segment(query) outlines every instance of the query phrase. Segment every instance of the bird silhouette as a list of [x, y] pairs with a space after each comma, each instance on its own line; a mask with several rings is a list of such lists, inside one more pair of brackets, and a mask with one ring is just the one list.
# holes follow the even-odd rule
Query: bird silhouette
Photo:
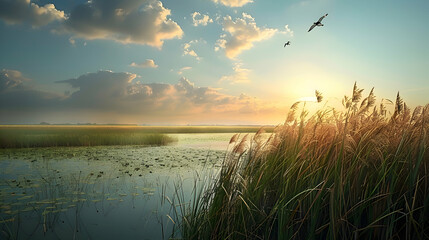
[[284, 48], [285, 47], [289, 45], [290, 45], [290, 41], [288, 41], [284, 44]]
[[327, 14], [326, 14], [321, 17], [320, 18], [318, 21], [313, 23], [313, 24], [308, 31], [309, 33], [314, 27], [319, 26], [325, 26], [320, 22], [327, 16], [329, 15]]

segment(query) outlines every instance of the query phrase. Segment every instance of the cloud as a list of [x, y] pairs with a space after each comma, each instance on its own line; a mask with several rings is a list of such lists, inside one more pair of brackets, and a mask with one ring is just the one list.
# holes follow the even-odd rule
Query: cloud
[[159, 48], [163, 46], [164, 40], [177, 38], [181, 38], [184, 33], [178, 24], [168, 17], [172, 12], [168, 9], [163, 7], [162, 1], [156, 0], [137, 0], [117, 1], [91, 0], [74, 8], [70, 14], [69, 18], [64, 22], [64, 27], [63, 31], [72, 33], [77, 37], [88, 39], [109, 39], [126, 44], [130, 43], [143, 44]]
[[294, 36], [294, 32], [289, 28], [289, 25], [285, 25], [285, 30], [280, 32], [281, 33], [289, 35], [292, 37]]
[[69, 38], [69, 42], [71, 45], [75, 45], [75, 39], [71, 38]]
[[[181, 77], [176, 84], [160, 83], [145, 83], [137, 81], [136, 74], [130, 73], [106, 71], [97, 71], [99, 72], [85, 74], [73, 79], [58, 81], [58, 83], [66, 84], [73, 88], [72, 94], [67, 95], [44, 92], [28, 87], [19, 88], [15, 86], [9, 85], [14, 90], [0, 91], [0, 123], [22, 123], [47, 121], [48, 122], [87, 122], [110, 123], [118, 122], [151, 123], [174, 123], [178, 124], [195, 123], [237, 123], [243, 119], [248, 120], [250, 116], [262, 116], [263, 112], [265, 121], [267, 115], [277, 111], [272, 105], [246, 95], [234, 96], [222, 93], [217, 89], [209, 87], [200, 87], [186, 78]], [[283, 110], [279, 111], [283, 115]]]
[[156, 68], [159, 66], [155, 64], [154, 60], [150, 59], [145, 59], [147, 60], [141, 63], [137, 63], [133, 62], [129, 65], [133, 67], [146, 68]]
[[180, 76], [181, 75], [183, 74], [183, 71], [192, 69], [192, 67], [186, 66], [187, 67], [183, 67], [177, 72]]
[[78, 89], [78, 90], [71, 94], [69, 98], [64, 102], [70, 107], [80, 107], [84, 106], [88, 108], [99, 108], [104, 109], [116, 106], [119, 100], [127, 96], [127, 87], [137, 76], [136, 74], [126, 73], [116, 73], [109, 71], [100, 71], [96, 73], [90, 73], [82, 75], [77, 78], [60, 81], [56, 83], [67, 83], [72, 87]]
[[248, 3], [252, 3], [254, 1], [250, 0], [211, 0], [216, 3], [220, 3], [226, 6], [233, 7], [240, 7]]
[[233, 59], [244, 50], [248, 50], [252, 48], [254, 42], [262, 41], [271, 38], [277, 31], [277, 29], [261, 28], [257, 26], [254, 18], [250, 15], [243, 13], [241, 18], [236, 18], [234, 22], [230, 15], [223, 18], [223, 30], [227, 32], [229, 35], [223, 33], [217, 41], [215, 49], [217, 51], [221, 49], [225, 49], [225, 53], [227, 57]]
[[38, 27], [43, 26], [55, 21], [61, 21], [66, 19], [64, 12], [56, 9], [54, 4], [47, 4], [43, 6], [40, 6], [35, 3], [31, 3], [30, 0], [0, 0], [0, 19], [3, 19], [6, 23], [10, 24], [27, 23], [34, 27]]
[[109, 71], [100, 71], [96, 73], [85, 74], [75, 79], [61, 81], [61, 83], [66, 83], [79, 90], [75, 92], [65, 101], [67, 108], [85, 108], [90, 111], [98, 111], [102, 110], [127, 115], [138, 115], [143, 119], [161, 118], [182, 117], [191, 119], [200, 114], [207, 114], [207, 121], [212, 115], [237, 114], [245, 114], [256, 113], [271, 107], [246, 95], [234, 96], [224, 94], [213, 88], [209, 87], [199, 87], [185, 77], [181, 77], [176, 84], [156, 83], [143, 83], [139, 81], [135, 82], [136, 75], [131, 73], [116, 73]]
[[[20, 122], [16, 118], [22, 118], [25, 120], [31, 119], [34, 111], [38, 111], [38, 113], [42, 114], [42, 109], [47, 110], [54, 111], [59, 109], [53, 107], [64, 97], [60, 94], [52, 93], [36, 90], [27, 84], [32, 80], [23, 76], [23, 74], [16, 70], [4, 69], [0, 71], [0, 122], [7, 123]], [[10, 119], [15, 119], [12, 121], [8, 120]]]
[[208, 15], [202, 14], [198, 12], [195, 12], [191, 14], [193, 22], [193, 25], [196, 26], [202, 25], [203, 26], [207, 26], [208, 23], [213, 23], [213, 21]]
[[250, 83], [249, 76], [248, 76], [251, 71], [250, 69], [242, 68], [242, 64], [240, 63], [235, 63], [233, 68], [234, 72], [233, 74], [229, 75], [222, 76], [219, 81], [222, 82], [228, 82], [232, 84], [246, 83]]
[[7, 90], [23, 88], [23, 84], [25, 81], [29, 81], [29, 79], [22, 76], [22, 73], [16, 70], [2, 69], [0, 72], [0, 92], [7, 91]]
[[183, 46], [184, 51], [183, 55], [188, 55], [194, 57], [199, 61], [201, 59], [196, 52], [192, 49], [191, 48], [191, 44], [194, 44], [200, 42], [197, 40], [193, 40], [188, 43], [185, 43]]
[[128, 113], [136, 111], [140, 113], [161, 112], [167, 113], [171, 111], [175, 112], [178, 108], [182, 111], [187, 111], [186, 108], [194, 109], [195, 105], [206, 104], [213, 105], [217, 103], [222, 102], [229, 98], [209, 88], [197, 87], [187, 79], [182, 77], [177, 84], [150, 83], [134, 82], [136, 78], [136, 74], [128, 73], [116, 73], [109, 71], [98, 71], [100, 72], [86, 74], [74, 79], [59, 81], [57, 83], [66, 83], [77, 89], [66, 101], [69, 107], [83, 107], [91, 109], [108, 109], [123, 113]]

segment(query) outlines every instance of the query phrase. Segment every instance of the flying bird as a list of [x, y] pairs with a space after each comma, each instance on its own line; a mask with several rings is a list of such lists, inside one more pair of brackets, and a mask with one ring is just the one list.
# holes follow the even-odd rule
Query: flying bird
[[313, 24], [308, 31], [309, 33], [314, 27], [319, 26], [325, 26], [320, 22], [327, 16], [329, 15], [327, 14], [326, 14], [321, 17], [320, 18], [318, 21], [313, 23]]
[[290, 45], [290, 41], [288, 41], [284, 44], [284, 48], [285, 47], [289, 45]]

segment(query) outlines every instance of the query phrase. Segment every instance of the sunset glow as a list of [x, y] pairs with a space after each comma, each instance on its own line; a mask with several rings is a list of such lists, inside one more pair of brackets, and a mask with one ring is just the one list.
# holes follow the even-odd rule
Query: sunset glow
[[[378, 102], [383, 98], [394, 99], [398, 91], [411, 107], [429, 102], [428, 91], [428, 47], [429, 31], [425, 24], [428, 20], [427, 10], [429, 6], [425, 0], [411, 4], [401, 1], [389, 2], [388, 9], [382, 2], [345, 2], [332, 0], [280, 1], [214, 0], [210, 1], [136, 0], [111, 2], [100, 0], [86, 1], [38, 0], [0, 0], [0, 52], [0, 124], [63, 123], [129, 123], [154, 125], [161, 124], [280, 124], [290, 106], [298, 99], [312, 101], [314, 90], [319, 90], [328, 102], [350, 93], [354, 81], [367, 92], [374, 86]], [[307, 31], [313, 22], [326, 13], [322, 26]], [[291, 45], [283, 46], [289, 40]]]

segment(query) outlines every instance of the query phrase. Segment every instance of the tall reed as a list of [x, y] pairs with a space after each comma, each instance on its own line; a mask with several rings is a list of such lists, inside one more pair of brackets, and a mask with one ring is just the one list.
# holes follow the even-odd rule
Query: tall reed
[[[294, 103], [284, 124], [278, 127], [267, 141], [263, 141], [256, 135], [252, 138], [231, 139], [232, 149], [227, 156], [218, 177], [197, 203], [189, 211], [183, 210], [182, 232], [185, 239], [429, 239], [429, 157], [428, 152], [429, 104], [424, 107], [420, 106], [411, 111], [398, 94], [394, 106], [394, 112], [388, 117], [385, 105], [390, 101], [383, 100], [377, 108], [373, 88], [367, 97], [362, 99], [362, 90], [355, 85], [351, 96], [343, 99], [344, 111], [323, 108], [309, 117], [304, 103]], [[317, 102], [322, 102], [322, 94], [316, 91]]]

